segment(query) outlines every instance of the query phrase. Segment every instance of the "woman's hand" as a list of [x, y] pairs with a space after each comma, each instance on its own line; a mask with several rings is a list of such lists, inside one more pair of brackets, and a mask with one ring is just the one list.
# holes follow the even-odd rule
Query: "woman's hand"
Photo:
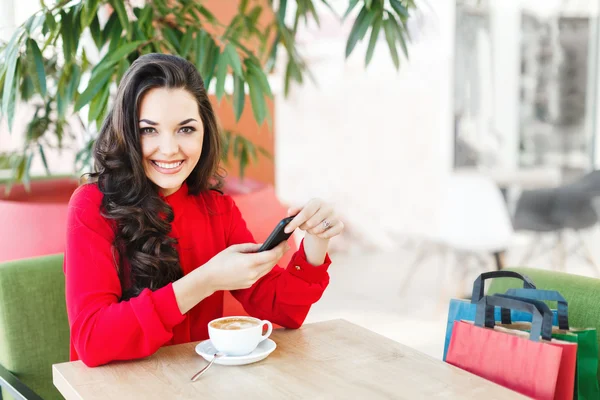
[[201, 301], [217, 291], [243, 289], [248, 288], [270, 271], [289, 248], [288, 242], [283, 242], [272, 250], [256, 253], [261, 245], [251, 243], [234, 245], [227, 248], [216, 255], [201, 267], [196, 269], [173, 283], [173, 289], [179, 309], [182, 314], [186, 313]]
[[343, 222], [339, 220], [332, 205], [320, 199], [312, 199], [307, 204], [302, 207], [293, 207], [288, 210], [288, 216], [296, 215], [294, 219], [288, 224], [285, 230], [287, 232], [291, 232], [297, 228], [306, 231], [306, 233], [321, 239], [329, 239], [340, 234], [344, 228]]
[[340, 234], [344, 228], [343, 222], [339, 220], [334, 210], [333, 206], [319, 199], [312, 199], [307, 204], [302, 207], [293, 207], [288, 210], [288, 216], [296, 216], [286, 227], [285, 232], [291, 232], [297, 228], [304, 230], [307, 234], [304, 239], [304, 251], [308, 262], [315, 266], [323, 264], [327, 252], [330, 239]]
[[271, 271], [284, 254], [290, 248], [287, 242], [283, 242], [271, 250], [257, 253], [256, 251], [260, 248], [260, 244], [249, 243], [233, 245], [227, 248], [216, 255], [205, 265], [198, 269], [208, 276], [212, 286], [215, 291], [224, 290], [232, 290], [249, 288], [257, 281]]

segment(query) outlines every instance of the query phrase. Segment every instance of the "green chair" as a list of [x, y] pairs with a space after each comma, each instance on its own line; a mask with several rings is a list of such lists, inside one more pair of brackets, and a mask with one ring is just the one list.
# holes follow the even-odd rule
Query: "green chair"
[[52, 374], [52, 364], [69, 361], [69, 329], [65, 301], [65, 280], [63, 272], [63, 254], [57, 254], [0, 263], [0, 383], [3, 399], [59, 399], [63, 398], [53, 385]]
[[[582, 276], [558, 272], [529, 268], [510, 268], [506, 270], [516, 271], [529, 277], [535, 284], [538, 289], [556, 290], [562, 294], [569, 303], [569, 324], [574, 327], [585, 328], [596, 328], [598, 332], [599, 346], [600, 349], [600, 279], [590, 278]], [[503, 293], [510, 288], [519, 288], [523, 286], [522, 281], [515, 279], [497, 279], [492, 281], [487, 294]], [[598, 376], [600, 382], [600, 368], [599, 366]]]

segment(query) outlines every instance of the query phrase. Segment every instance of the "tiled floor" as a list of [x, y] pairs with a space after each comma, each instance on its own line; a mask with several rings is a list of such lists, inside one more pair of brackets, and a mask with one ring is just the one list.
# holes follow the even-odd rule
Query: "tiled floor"
[[[445, 329], [448, 300], [452, 297], [470, 292], [470, 284], [481, 271], [494, 269], [492, 256], [485, 267], [474, 261], [461, 286], [459, 268], [452, 265], [452, 256], [434, 252], [432, 247], [431, 257], [418, 266], [411, 283], [401, 292], [402, 283], [416, 253], [413, 246], [399, 245], [396, 250], [387, 252], [371, 251], [357, 251], [352, 254], [332, 254], [333, 264], [330, 270], [331, 282], [322, 299], [313, 306], [306, 323], [335, 318], [343, 318], [437, 358], [441, 358]], [[534, 238], [527, 235], [517, 235], [506, 259], [508, 266], [517, 265]], [[566, 272], [594, 277], [594, 270], [578, 255], [570, 255], [566, 262]], [[555, 268], [557, 257], [550, 251], [531, 261], [527, 266], [546, 268]], [[597, 230], [584, 234], [591, 249], [600, 236]], [[567, 234], [566, 245], [574, 245], [574, 234]], [[545, 237], [544, 241], [552, 248], [552, 237]], [[600, 253], [593, 250], [596, 259], [600, 262]]]

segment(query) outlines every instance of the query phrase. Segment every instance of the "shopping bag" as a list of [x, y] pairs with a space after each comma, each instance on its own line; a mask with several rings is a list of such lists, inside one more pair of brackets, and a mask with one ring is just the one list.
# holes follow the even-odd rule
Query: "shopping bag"
[[[572, 400], [574, 396], [576, 376], [577, 352], [577, 340], [571, 340], [567, 341], [555, 340], [549, 344], [563, 348], [563, 352], [556, 386], [554, 400]], [[548, 323], [548, 320], [553, 320], [553, 314], [548, 305], [539, 300], [529, 298], [498, 294], [497, 297], [512, 299], [526, 302], [534, 305], [543, 316], [544, 322]], [[560, 308], [562, 322], [566, 321], [567, 311], [566, 302], [558, 292], [548, 291], [544, 291], [540, 290], [537, 296], [540, 297], [561, 298], [565, 306]], [[502, 307], [501, 312], [503, 319], [511, 317], [511, 311], [517, 311], [517, 313], [524, 313], [519, 310], [510, 310]], [[500, 325], [505, 328], [511, 329], [524, 330], [520, 327], [516, 328], [514, 324], [504, 325]], [[521, 326], [525, 325], [527, 331], [530, 331], [532, 325], [528, 322], [519, 322]]]
[[553, 338], [565, 341], [571, 341], [577, 343], [578, 347], [574, 397], [575, 400], [595, 400], [600, 399], [600, 389], [597, 378], [598, 358], [598, 350], [597, 333], [596, 329], [572, 329], [565, 331], [554, 328], [552, 336]]
[[[577, 363], [575, 381], [574, 399], [579, 400], [592, 400], [600, 399], [600, 389], [597, 378], [598, 358], [598, 353], [597, 332], [595, 328], [576, 328], [570, 327], [568, 317], [568, 303], [560, 293], [556, 291], [533, 289], [510, 289], [505, 293], [511, 295], [521, 298], [526, 298], [547, 301], [557, 301], [557, 309], [558, 327], [554, 326], [552, 332], [552, 337], [559, 340], [577, 343], [578, 347], [577, 352]], [[530, 321], [531, 315], [512, 310], [510, 313], [511, 322]], [[504, 322], [508, 313], [503, 309], [501, 312]]]
[[[476, 314], [474, 323], [455, 320], [446, 361], [451, 364], [503, 386], [535, 399], [549, 400], [554, 399], [564, 352], [576, 353], [577, 345], [552, 339], [552, 315], [549, 309], [542, 315], [537, 306], [525, 301], [497, 296], [485, 296], [476, 304]], [[529, 336], [523, 332], [495, 326], [496, 322], [494, 306], [527, 312], [533, 314]]]
[[[535, 288], [534, 283], [527, 276], [511, 271], [504, 271], [502, 270], [483, 273], [474, 280], [471, 300], [457, 299], [451, 299], [449, 306], [446, 333], [442, 360], [446, 360], [449, 345], [452, 333], [454, 322], [458, 320], [474, 321], [476, 312], [476, 304], [480, 301], [484, 294], [485, 282], [487, 279], [500, 278], [516, 278], [523, 281], [523, 287], [528, 288]], [[497, 309], [495, 314], [496, 320], [500, 321], [501, 317], [500, 313], [500, 309]]]

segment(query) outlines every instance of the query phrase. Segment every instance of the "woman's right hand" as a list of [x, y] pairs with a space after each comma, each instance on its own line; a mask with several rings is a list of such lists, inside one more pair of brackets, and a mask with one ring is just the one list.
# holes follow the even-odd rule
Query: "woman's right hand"
[[233, 245], [227, 248], [216, 255], [207, 263], [198, 269], [210, 276], [210, 280], [215, 291], [244, 289], [250, 287], [270, 271], [291, 247], [284, 241], [271, 250], [258, 253], [256, 251], [260, 248], [260, 244], [249, 243]]

